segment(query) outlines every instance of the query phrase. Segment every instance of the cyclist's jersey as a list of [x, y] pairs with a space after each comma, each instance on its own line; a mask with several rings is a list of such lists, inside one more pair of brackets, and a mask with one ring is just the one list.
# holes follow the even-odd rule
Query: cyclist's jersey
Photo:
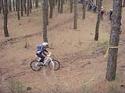
[[37, 46], [36, 49], [36, 53], [41, 53], [45, 51], [46, 50], [44, 46], [41, 44]]

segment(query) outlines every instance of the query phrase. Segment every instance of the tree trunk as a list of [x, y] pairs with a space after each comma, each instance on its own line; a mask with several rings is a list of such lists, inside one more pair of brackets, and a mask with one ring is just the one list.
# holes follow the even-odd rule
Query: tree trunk
[[18, 20], [20, 20], [20, 0], [16, 0], [17, 13]]
[[58, 3], [58, 0], [55, 0], [55, 5], [59, 4]]
[[34, 1], [30, 0], [30, 4], [31, 10], [33, 7], [33, 2]]
[[27, 0], [27, 16], [29, 16], [30, 8], [30, 0]]
[[85, 19], [86, 11], [86, 5], [85, 0], [83, 0], [82, 5], [83, 3], [83, 14], [82, 19]]
[[112, 22], [111, 31], [110, 37], [109, 48], [108, 57], [107, 70], [106, 75], [106, 79], [109, 81], [115, 80], [116, 75], [117, 61], [118, 47], [119, 43], [119, 39], [120, 35], [119, 37], [120, 33], [119, 35], [121, 28], [121, 23], [122, 9], [122, 0], [113, 0], [113, 11], [112, 20], [113, 18]]
[[70, 0], [70, 13], [72, 13], [73, 7], [73, 0]]
[[125, 7], [125, 0], [123, 2], [123, 7]]
[[63, 10], [64, 0], [61, 0], [60, 11], [60, 13], [63, 13]]
[[77, 11], [78, 13], [77, 8], [78, 0], [74, 0], [74, 29], [77, 29], [77, 20], [78, 14]]
[[49, 0], [50, 10], [50, 16], [48, 17], [52, 18], [53, 16], [53, 12], [54, 4], [54, 0]]
[[0, 12], [3, 13], [4, 11], [3, 7], [4, 8], [3, 2], [5, 1], [1, 0], [0, 4], [1, 8]]
[[98, 4], [99, 0], [96, 0], [96, 6], [98, 6]]
[[46, 2], [46, 14], [47, 26], [49, 23], [48, 16], [49, 16], [48, 12], [48, 8], [49, 4], [48, 6], [49, 0], [46, 0], [45, 4]]
[[0, 0], [0, 15], [2, 12], [2, 0]]
[[53, 10], [55, 8], [56, 4], [56, 0], [53, 0]]
[[27, 9], [26, 5], [27, 1], [25, 0], [24, 0], [23, 5], [25, 14], [27, 14]]
[[16, 12], [18, 10], [17, 7], [18, 7], [17, 4], [18, 0], [15, 0], [16, 6]]
[[32, 0], [30, 0], [29, 3], [29, 11], [31, 14], [32, 10]]
[[43, 12], [43, 40], [44, 42], [48, 42], [47, 35], [47, 12], [46, 12], [48, 5], [47, 6], [48, 1], [47, 0], [43, 0], [43, 6], [42, 4]]
[[8, 25], [8, 9], [7, 0], [4, 0], [4, 7], [3, 11], [4, 17], [4, 33], [5, 37], [9, 37], [8, 28], [7, 23]]
[[23, 4], [24, 0], [21, 0], [21, 16], [23, 16]]
[[96, 25], [95, 32], [95, 36], [94, 40], [97, 41], [98, 41], [99, 35], [99, 29], [101, 16], [101, 12], [102, 0], [99, 0], [98, 5], [98, 12]]
[[12, 7], [11, 0], [9, 0], [9, 11], [12, 12]]
[[35, 8], [38, 8], [38, 0], [35, 0]]
[[61, 6], [60, 8], [61, 4], [61, 0], [58, 0], [58, 13], [60, 13], [60, 10]]
[[15, 8], [15, 0], [13, 0], [13, 11], [17, 10]]

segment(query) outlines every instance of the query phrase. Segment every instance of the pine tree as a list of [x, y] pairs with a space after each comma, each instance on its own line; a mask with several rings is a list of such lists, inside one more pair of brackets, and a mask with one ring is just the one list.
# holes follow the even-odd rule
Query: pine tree
[[78, 12], [77, 14], [78, 10], [77, 12], [77, 6], [78, 0], [74, 0], [74, 29], [77, 29], [77, 22]]
[[47, 11], [46, 11], [48, 7], [48, 1], [47, 0], [43, 0], [42, 8], [43, 10], [43, 40], [44, 42], [48, 42], [47, 33], [47, 18], [48, 20], [47, 15]]
[[99, 35], [99, 29], [101, 16], [101, 10], [102, 4], [102, 0], [99, 0], [98, 3], [98, 12], [96, 25], [95, 32], [95, 36], [94, 40], [97, 41], [98, 41]]
[[112, 19], [111, 30], [110, 39], [109, 46], [108, 59], [107, 68], [106, 79], [109, 81], [115, 80], [116, 75], [117, 63], [117, 58], [118, 50], [119, 40], [121, 27], [121, 23], [122, 9], [122, 0], [113, 0], [113, 12]]
[[8, 28], [8, 7], [7, 0], [4, 0], [4, 7], [3, 11], [4, 19], [4, 33], [5, 37], [9, 37]]

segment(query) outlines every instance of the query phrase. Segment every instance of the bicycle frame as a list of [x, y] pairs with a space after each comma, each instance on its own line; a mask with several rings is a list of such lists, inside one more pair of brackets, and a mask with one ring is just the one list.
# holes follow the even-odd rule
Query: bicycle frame
[[43, 65], [48, 65], [50, 63], [48, 62], [52, 63], [53, 68], [54, 67], [54, 63], [51, 57], [50, 58], [51, 54], [52, 53], [49, 53], [44, 60], [43, 64], [44, 63]]
[[43, 61], [44, 65], [46, 65], [53, 60], [52, 59], [52, 58], [48, 56], [44, 59], [44, 63]]

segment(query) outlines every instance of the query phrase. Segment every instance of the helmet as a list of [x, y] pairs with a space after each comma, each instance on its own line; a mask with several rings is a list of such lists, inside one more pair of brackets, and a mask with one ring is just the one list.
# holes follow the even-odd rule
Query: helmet
[[43, 42], [42, 44], [45, 48], [46, 46], [47, 48], [48, 44], [47, 42]]

